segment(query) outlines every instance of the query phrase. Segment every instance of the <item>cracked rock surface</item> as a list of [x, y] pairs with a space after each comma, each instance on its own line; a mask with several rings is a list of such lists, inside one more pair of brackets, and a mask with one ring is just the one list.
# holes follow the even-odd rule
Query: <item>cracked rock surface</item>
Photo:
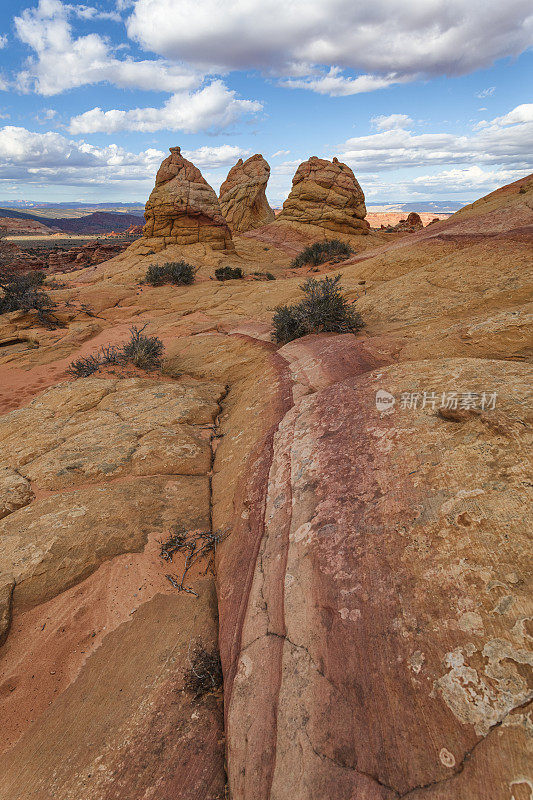
[[[272, 269], [277, 280], [221, 283], [208, 279], [225, 252], [203, 244], [166, 244], [164, 235], [144, 239], [110, 262], [65, 276], [67, 287], [50, 292], [68, 304], [61, 329], [47, 330], [19, 312], [0, 318], [0, 800], [454, 800], [525, 800], [531, 796], [530, 752], [531, 652], [531, 352], [530, 275], [533, 222], [532, 177], [503, 188], [438, 224], [392, 239], [346, 234], [355, 251], [342, 265], [342, 284], [366, 323], [358, 335], [316, 334], [278, 348], [270, 339], [273, 308], [301, 300], [302, 272], [291, 274], [290, 261], [305, 244], [333, 234], [326, 218], [314, 223], [277, 221], [235, 237], [236, 253], [250, 268]], [[124, 342], [132, 325], [142, 325], [166, 345], [162, 369], [147, 373], [117, 366], [75, 381], [65, 372], [70, 361]], [[163, 561], [162, 546], [175, 531], [225, 534], [216, 551], [213, 573], [200, 561], [187, 572], [186, 591], [177, 591], [186, 566], [183, 552]], [[152, 287], [138, 284], [148, 265], [180, 257], [200, 267], [194, 285]], [[197, 647], [221, 657], [225, 685], [196, 696], [185, 688]], [[342, 166], [326, 162], [324, 181], [334, 219], [363, 220], [361, 202], [345, 205], [336, 175], [342, 173], [354, 203], [358, 193]], [[194, 177], [175, 152], [162, 173], [160, 187]], [[470, 396], [470, 405], [442, 406], [442, 396]]]

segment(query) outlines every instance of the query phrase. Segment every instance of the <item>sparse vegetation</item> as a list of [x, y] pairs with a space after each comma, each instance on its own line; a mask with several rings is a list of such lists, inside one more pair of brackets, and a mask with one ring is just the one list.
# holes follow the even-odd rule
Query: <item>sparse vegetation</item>
[[352, 305], [345, 296], [340, 284], [341, 274], [334, 277], [327, 277], [321, 280], [309, 278], [300, 287], [306, 297], [299, 303], [294, 305], [277, 307], [273, 317], [274, 333], [273, 337], [276, 342], [283, 344], [309, 334], [324, 332], [346, 333], [350, 332], [355, 333], [363, 327], [363, 322], [359, 313], [354, 310]]
[[244, 275], [243, 270], [239, 267], [222, 266], [216, 269], [215, 272], [215, 278], [220, 281], [223, 281], [231, 279], [243, 279]]
[[343, 261], [353, 254], [353, 250], [348, 244], [336, 239], [316, 242], [304, 249], [292, 262], [292, 266], [298, 268], [306, 265], [317, 266], [326, 262], [338, 262]]
[[270, 272], [266, 271], [267, 272], [259, 272], [255, 271], [257, 272], [252, 272], [251, 275], [255, 280], [276, 280], [276, 279], [275, 275]]
[[527, 191], [526, 186], [521, 186], [519, 189], [519, 194], [526, 194]]
[[131, 335], [129, 340], [122, 348], [121, 355], [125, 362], [130, 362], [135, 366], [145, 370], [149, 370], [154, 369], [160, 366], [164, 346], [162, 342], [158, 337], [145, 335], [143, 332], [146, 326], [140, 329], [134, 326], [130, 330]]
[[120, 348], [113, 345], [103, 346], [95, 354], [77, 359], [70, 364], [67, 373], [77, 378], [90, 376], [96, 372], [102, 367], [110, 364], [123, 365], [130, 363], [144, 370], [151, 370], [160, 366], [164, 345], [158, 337], [152, 336], [146, 336], [143, 332], [147, 325], [140, 329], [134, 326], [130, 330], [130, 339]]
[[97, 353], [86, 357], [82, 357], [72, 362], [66, 372], [76, 378], [83, 377], [88, 377], [96, 372], [103, 366], [109, 364], [116, 364], [120, 363], [120, 353], [119, 349], [113, 346], [102, 346]]
[[16, 311], [31, 312], [36, 312], [39, 320], [45, 327], [52, 328], [58, 325], [59, 321], [53, 312], [57, 306], [47, 293], [40, 288], [44, 282], [45, 276], [44, 272], [15, 273], [9, 270], [1, 270], [0, 275], [0, 314]]
[[188, 655], [189, 665], [190, 665], [184, 676], [184, 687], [186, 691], [194, 693], [195, 700], [211, 692], [215, 692], [222, 687], [223, 681], [223, 675], [219, 652], [214, 648], [210, 651], [206, 650], [201, 644], [197, 644], [193, 652]]
[[180, 581], [175, 575], [167, 574], [167, 580], [179, 591], [184, 591], [197, 596], [196, 592], [190, 587], [184, 586], [184, 581], [188, 572], [194, 563], [203, 558], [208, 558], [207, 564], [203, 574], [207, 573], [209, 569], [213, 569], [214, 563], [214, 558], [218, 544], [226, 538], [229, 532], [225, 531], [198, 530], [194, 531], [188, 531], [177, 525], [166, 542], [160, 542], [160, 557], [167, 561], [172, 562], [174, 554], [181, 553], [185, 555], [184, 569]]
[[184, 261], [177, 262], [169, 262], [162, 265], [150, 265], [145, 276], [144, 282], [155, 286], [159, 286], [170, 283], [177, 285], [189, 285], [194, 282], [196, 273], [199, 269]]

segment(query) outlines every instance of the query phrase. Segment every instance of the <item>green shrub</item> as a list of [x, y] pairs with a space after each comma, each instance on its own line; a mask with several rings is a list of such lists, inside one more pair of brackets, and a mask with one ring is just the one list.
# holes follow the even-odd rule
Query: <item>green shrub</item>
[[58, 321], [53, 312], [56, 306], [48, 294], [40, 289], [45, 279], [45, 274], [41, 272], [31, 272], [24, 274], [5, 270], [0, 272], [0, 314], [16, 311], [22, 311], [28, 313], [32, 311], [36, 312], [40, 322], [47, 327], [51, 328], [57, 325]]
[[116, 346], [102, 346], [99, 350], [96, 355], [91, 355], [86, 357], [82, 357], [72, 362], [66, 372], [74, 377], [87, 377], [98, 371], [100, 367], [109, 364], [116, 364], [121, 363], [121, 352]]
[[95, 373], [103, 366], [110, 364], [124, 365], [130, 363], [144, 370], [151, 370], [160, 366], [164, 345], [158, 337], [143, 335], [144, 328], [139, 329], [135, 326], [130, 329], [130, 340], [120, 348], [112, 345], [100, 347], [97, 353], [89, 356], [80, 358], [72, 362], [66, 372], [76, 378], [89, 376]]
[[122, 348], [121, 354], [124, 361], [129, 362], [138, 367], [145, 370], [153, 369], [160, 366], [164, 346], [161, 340], [157, 337], [144, 335], [143, 331], [146, 326], [140, 329], [134, 326], [130, 330], [131, 335], [129, 340]]
[[286, 343], [309, 334], [324, 332], [346, 333], [350, 332], [355, 333], [363, 327], [363, 322], [360, 314], [356, 312], [345, 296], [340, 285], [341, 275], [330, 277], [319, 280], [309, 278], [300, 287], [306, 296], [300, 303], [289, 306], [277, 306], [273, 318], [274, 332], [273, 339], [279, 343]]
[[184, 261], [178, 262], [169, 262], [162, 265], [150, 265], [145, 276], [144, 282], [155, 286], [159, 286], [169, 283], [177, 285], [189, 285], [194, 282], [196, 273], [198, 269]]
[[275, 275], [270, 272], [259, 272], [255, 271], [257, 272], [252, 272], [251, 275], [252, 276], [254, 280], [276, 280], [276, 279]]
[[243, 279], [244, 275], [243, 270], [239, 267], [222, 266], [216, 269], [215, 272], [215, 278], [220, 281], [223, 281], [231, 279]]
[[292, 266], [297, 268], [306, 265], [310, 265], [317, 266], [323, 263], [330, 261], [338, 262], [347, 259], [354, 252], [350, 246], [339, 240], [333, 239], [316, 242], [305, 248], [292, 262]]

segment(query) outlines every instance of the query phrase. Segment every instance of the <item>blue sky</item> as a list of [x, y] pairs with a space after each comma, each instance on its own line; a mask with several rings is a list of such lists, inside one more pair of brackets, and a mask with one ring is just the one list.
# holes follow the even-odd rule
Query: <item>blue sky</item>
[[268, 195], [274, 206], [283, 202], [298, 164], [312, 155], [336, 157], [352, 166], [369, 202], [453, 199], [468, 201], [533, 171], [533, 51], [533, 13], [530, 1], [458, 0], [374, 0], [368, 9], [350, 0], [157, 0], [123, 0], [85, 4], [46, 0], [32, 3], [4, 0], [0, 47], [0, 198], [51, 201], [146, 201], [159, 163], [172, 145], [179, 145], [217, 190], [234, 161], [260, 151], [272, 166]]

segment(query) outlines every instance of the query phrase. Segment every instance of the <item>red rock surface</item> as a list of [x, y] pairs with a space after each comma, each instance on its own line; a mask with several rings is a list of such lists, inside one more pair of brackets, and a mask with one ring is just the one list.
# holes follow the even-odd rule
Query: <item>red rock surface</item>
[[[531, 653], [530, 529], [531, 341], [530, 289], [533, 187], [531, 176], [424, 230], [386, 241], [377, 234], [356, 238], [371, 245], [342, 264], [342, 284], [366, 323], [358, 336], [312, 335], [279, 348], [270, 340], [273, 308], [300, 300], [302, 276], [282, 278], [308, 226], [277, 221], [236, 239], [236, 258], [278, 273], [275, 281], [209, 281], [213, 263], [209, 246], [195, 245], [200, 277], [192, 287], [138, 285], [146, 265], [177, 251], [129, 250], [107, 263], [64, 276], [67, 288], [52, 291], [65, 327], [46, 331], [29, 315], [14, 313], [0, 317], [0, 401], [10, 414], [0, 417], [0, 638], [0, 711], [7, 747], [0, 759], [0, 799], [135, 800], [159, 797], [189, 800], [404, 800], [524, 800], [530, 791], [526, 743]], [[64, 373], [69, 361], [125, 340], [130, 325], [145, 325], [166, 344], [163, 372], [143, 376], [108, 372], [74, 382]], [[228, 532], [216, 553], [216, 579], [198, 563], [189, 580], [199, 597], [175, 591], [158, 554], [157, 541], [178, 523]], [[199, 638], [210, 649], [218, 638], [224, 671], [224, 726], [217, 690], [197, 699], [182, 692], [191, 649]], [[441, 394], [496, 392], [495, 408], [439, 408]], [[396, 404], [382, 412], [375, 404], [378, 391], [392, 392]], [[411, 408], [401, 395], [420, 395]], [[229, 785], [225, 788], [224, 745]], [[179, 575], [183, 557], [171, 569]]]

